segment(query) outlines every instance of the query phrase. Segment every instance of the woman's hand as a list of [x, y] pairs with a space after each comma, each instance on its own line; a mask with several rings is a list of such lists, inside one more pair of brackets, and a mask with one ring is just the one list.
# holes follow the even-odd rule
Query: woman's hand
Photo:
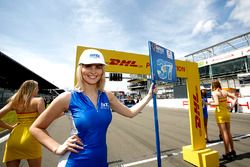
[[18, 127], [19, 123], [15, 123], [17, 124], [12, 125], [12, 129], [10, 130], [13, 130], [17, 125]]
[[80, 152], [77, 150], [79, 149], [83, 149], [83, 143], [82, 143], [80, 138], [76, 135], [73, 135], [70, 137], [61, 145], [53, 152], [58, 155], [62, 155], [66, 153], [68, 151], [70, 151], [76, 153]]
[[148, 92], [148, 93], [152, 99], [153, 95], [153, 94], [157, 94], [158, 90], [156, 86], [156, 84], [152, 83]]

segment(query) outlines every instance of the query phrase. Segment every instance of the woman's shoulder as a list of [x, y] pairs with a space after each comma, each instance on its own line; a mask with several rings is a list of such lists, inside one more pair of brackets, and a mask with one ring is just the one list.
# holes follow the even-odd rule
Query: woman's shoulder
[[67, 91], [65, 92], [64, 92], [58, 95], [58, 96], [55, 98], [59, 100], [60, 99], [67, 99], [67, 100], [71, 98], [72, 91], [71, 93], [71, 91]]
[[222, 96], [225, 97], [229, 94], [228, 93], [226, 90], [221, 90]]
[[102, 92], [108, 95], [108, 96], [113, 95], [114, 95], [112, 91], [108, 91], [106, 90]]
[[34, 97], [33, 96], [32, 101], [39, 102], [44, 101], [44, 98], [42, 97]]
[[113, 92], [105, 90], [105, 91], [102, 92], [105, 93], [107, 96], [109, 100], [113, 99], [114, 95]]

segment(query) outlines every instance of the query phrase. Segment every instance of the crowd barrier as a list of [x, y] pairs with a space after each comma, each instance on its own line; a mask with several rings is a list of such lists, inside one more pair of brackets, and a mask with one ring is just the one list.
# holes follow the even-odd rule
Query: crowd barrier
[[[188, 99], [186, 98], [181, 98], [179, 99], [157, 99], [157, 107], [177, 108], [184, 109], [188, 109]], [[245, 97], [243, 98], [238, 98], [238, 107], [237, 112], [242, 113], [250, 113], [250, 97]], [[215, 107], [213, 106], [208, 106], [208, 111], [214, 111], [215, 109]], [[149, 106], [152, 106], [153, 104], [152, 100], [149, 104]], [[210, 98], [208, 98], [208, 102], [212, 101], [212, 99]], [[228, 101], [229, 105], [231, 105], [231, 103], [232, 102]], [[233, 109], [233, 112], [235, 112], [235, 109]]]

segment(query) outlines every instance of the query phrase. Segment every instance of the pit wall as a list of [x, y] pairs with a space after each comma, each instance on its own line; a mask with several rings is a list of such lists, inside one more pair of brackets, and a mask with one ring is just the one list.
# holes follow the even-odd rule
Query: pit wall
[[[179, 99], [157, 99], [157, 107], [177, 108], [184, 109], [188, 109], [188, 99], [186, 98], [181, 98]], [[250, 97], [246, 97], [242, 98], [238, 98], [238, 112], [243, 113], [250, 113]], [[214, 111], [215, 109], [215, 107], [209, 106], [208, 107], [208, 111]], [[152, 100], [149, 104], [149, 106], [152, 106], [153, 104]], [[212, 101], [212, 99], [210, 98], [208, 98], [208, 102]], [[228, 104], [231, 105], [231, 103], [232, 102], [228, 101]], [[234, 109], [233, 112], [235, 112]]]

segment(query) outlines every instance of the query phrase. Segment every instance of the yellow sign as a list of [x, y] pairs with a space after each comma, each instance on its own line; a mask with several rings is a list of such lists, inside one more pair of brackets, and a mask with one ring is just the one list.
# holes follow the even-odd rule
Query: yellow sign
[[[117, 51], [101, 49], [97, 48], [91, 48], [94, 49], [98, 49], [104, 56], [106, 64], [107, 64], [106, 69], [107, 72], [126, 73], [133, 74], [144, 74], [148, 75], [150, 72], [149, 56], [148, 56], [141, 54], [130, 53]], [[90, 47], [77, 46], [77, 51], [76, 62], [78, 62], [80, 56], [85, 49], [89, 49]]]
[[186, 80], [188, 93], [189, 112], [190, 126], [191, 140], [191, 144], [193, 148], [193, 150], [198, 150], [202, 149], [206, 147], [205, 141], [203, 113], [202, 108], [202, 101], [201, 97], [200, 88], [199, 76], [198, 67], [197, 63], [188, 62], [187, 69], [188, 69], [187, 74], [187, 82]]

